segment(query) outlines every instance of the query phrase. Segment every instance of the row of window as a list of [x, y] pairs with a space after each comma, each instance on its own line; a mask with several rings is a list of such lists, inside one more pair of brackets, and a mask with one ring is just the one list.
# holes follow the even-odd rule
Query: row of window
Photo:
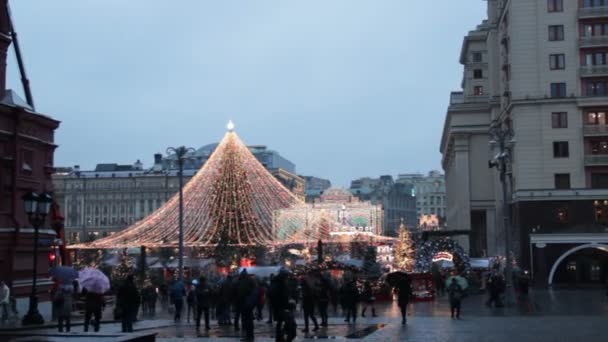
[[[607, 116], [606, 112], [596, 111], [590, 111], [585, 114], [585, 118], [584, 125], [607, 125], [608, 123]], [[567, 112], [552, 112], [552, 128], [568, 128], [568, 116]]]
[[[591, 188], [596, 189], [604, 189], [608, 188], [608, 173], [591, 173]], [[569, 173], [558, 173], [554, 175], [554, 185], [555, 189], [571, 189], [571, 182], [570, 178], [571, 178]], [[604, 203], [606, 204], [606, 200]]]

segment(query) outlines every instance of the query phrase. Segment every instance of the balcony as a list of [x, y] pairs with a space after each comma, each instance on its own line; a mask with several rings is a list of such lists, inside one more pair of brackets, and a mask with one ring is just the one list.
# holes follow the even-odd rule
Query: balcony
[[585, 166], [608, 166], [608, 154], [596, 154], [590, 155], [592, 154], [589, 154], [585, 155]]
[[582, 19], [603, 18], [608, 17], [608, 6], [599, 6], [597, 7], [588, 7], [580, 8], [578, 12], [578, 19]]
[[583, 134], [586, 138], [587, 137], [608, 136], [608, 125], [585, 125], [583, 128]]
[[603, 35], [601, 36], [589, 36], [579, 37], [579, 47], [582, 48], [586, 48], [601, 47], [608, 46], [608, 35]]
[[597, 77], [608, 76], [608, 65], [591, 65], [587, 66], [582, 66], [580, 69], [580, 76], [583, 77]]

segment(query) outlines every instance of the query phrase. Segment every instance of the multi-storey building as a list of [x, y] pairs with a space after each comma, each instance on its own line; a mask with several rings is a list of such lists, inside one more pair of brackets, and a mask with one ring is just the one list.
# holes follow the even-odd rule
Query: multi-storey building
[[417, 173], [413, 174], [399, 174], [396, 183], [412, 184], [416, 198], [416, 207], [418, 222], [422, 217], [435, 215], [443, 223], [445, 222], [446, 210], [445, 180], [444, 175], [435, 170], [430, 172], [426, 175]]
[[[50, 311], [50, 303], [48, 294], [53, 282], [48, 280], [49, 252], [52, 244], [57, 237], [56, 224], [59, 219], [52, 210], [38, 228], [38, 241], [35, 240], [35, 230], [24, 209], [23, 195], [29, 192], [52, 192], [51, 175], [53, 171], [55, 144], [55, 132], [60, 123], [46, 114], [36, 110], [30, 96], [27, 102], [22, 99], [12, 90], [6, 88], [7, 62], [7, 55], [15, 37], [7, 8], [7, 0], [1, 0], [0, 5], [0, 272], [2, 280], [10, 287], [10, 295], [16, 299], [17, 310], [23, 314], [28, 312], [29, 297], [33, 288], [33, 279], [38, 280], [35, 289], [38, 297], [40, 313]], [[34, 260], [37, 260], [37, 268], [34, 268]]]
[[367, 177], [358, 179], [351, 182], [350, 192], [362, 201], [370, 201], [373, 205], [380, 204], [384, 211], [384, 232], [388, 235], [396, 235], [399, 225], [403, 222], [410, 228], [417, 228], [416, 198], [413, 185], [409, 184], [395, 182], [389, 174], [376, 179]]
[[442, 139], [443, 166], [446, 172], [448, 203], [448, 221], [451, 229], [471, 229], [471, 249], [487, 249], [489, 254], [504, 254], [504, 227], [502, 221], [502, 190], [495, 170], [488, 169], [488, 161], [497, 153], [491, 149], [489, 130], [492, 126], [512, 130], [515, 138], [507, 143], [510, 160], [507, 174], [508, 194], [512, 223], [513, 252], [520, 264], [531, 270], [537, 280], [549, 284], [556, 282], [601, 282], [608, 274], [608, 254], [602, 251], [608, 241], [608, 130], [606, 118], [608, 108], [608, 2], [596, 0], [488, 0], [488, 18], [465, 38], [460, 59], [465, 69], [462, 92], [452, 94]]
[[311, 203], [316, 199], [320, 197], [327, 189], [331, 188], [331, 183], [329, 180], [316, 177], [312, 176], [301, 176], [305, 181], [305, 186], [306, 202]]
[[[86, 241], [106, 236], [127, 227], [148, 215], [160, 207], [179, 190], [178, 172], [172, 156], [164, 157], [160, 154], [154, 154], [154, 167], [145, 169], [139, 160], [132, 165], [98, 164], [93, 171], [81, 171], [78, 166], [71, 168], [58, 168], [53, 177], [56, 198], [65, 218], [65, 231], [69, 242]], [[270, 168], [269, 166], [288, 165], [294, 171], [295, 167], [291, 162], [278, 164], [274, 161], [285, 159], [276, 153], [256, 146], [255, 151], [261, 151], [264, 158], [270, 154], [276, 156], [266, 166], [269, 172], [287, 188], [303, 201], [305, 197], [305, 183], [304, 179], [280, 167]], [[207, 159], [217, 145], [207, 145], [188, 156], [184, 170], [184, 184], [188, 182]]]

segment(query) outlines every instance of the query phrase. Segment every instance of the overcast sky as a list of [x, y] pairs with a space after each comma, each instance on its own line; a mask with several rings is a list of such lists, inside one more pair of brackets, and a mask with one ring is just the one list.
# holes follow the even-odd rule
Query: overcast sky
[[[459, 90], [463, 71], [458, 61], [463, 36], [484, 19], [486, 2], [479, 0], [308, 0], [295, 1], [229, 0], [216, 1], [104, 0], [11, 0], [11, 7], [38, 111], [63, 122], [56, 133], [56, 166], [80, 165], [87, 170], [102, 162], [133, 163], [137, 158], [151, 167], [153, 154], [178, 145], [197, 147], [222, 139], [228, 119], [234, 119], [238, 133], [247, 144], [264, 144], [295, 163], [299, 174], [329, 178], [335, 185], [347, 186], [354, 178], [440, 169], [439, 143], [450, 90]], [[23, 94], [12, 52], [9, 59], [9, 86]]]

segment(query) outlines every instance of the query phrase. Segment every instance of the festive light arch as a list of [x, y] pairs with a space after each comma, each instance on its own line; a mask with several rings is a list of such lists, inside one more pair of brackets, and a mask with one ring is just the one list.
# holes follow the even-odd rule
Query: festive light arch
[[[184, 246], [189, 247], [206, 247], [221, 244], [236, 246], [267, 245], [276, 242], [276, 235], [273, 229], [273, 214], [276, 210], [302, 204], [302, 202], [269, 173], [250, 151], [234, 131], [234, 124], [229, 122], [228, 131], [210, 158], [191, 180], [185, 186], [183, 191], [184, 213]], [[179, 228], [179, 198], [177, 194], [147, 217], [124, 230], [108, 237], [88, 243], [68, 246], [72, 249], [96, 249], [119, 248], [145, 246], [150, 247], [174, 247], [178, 246]]]

